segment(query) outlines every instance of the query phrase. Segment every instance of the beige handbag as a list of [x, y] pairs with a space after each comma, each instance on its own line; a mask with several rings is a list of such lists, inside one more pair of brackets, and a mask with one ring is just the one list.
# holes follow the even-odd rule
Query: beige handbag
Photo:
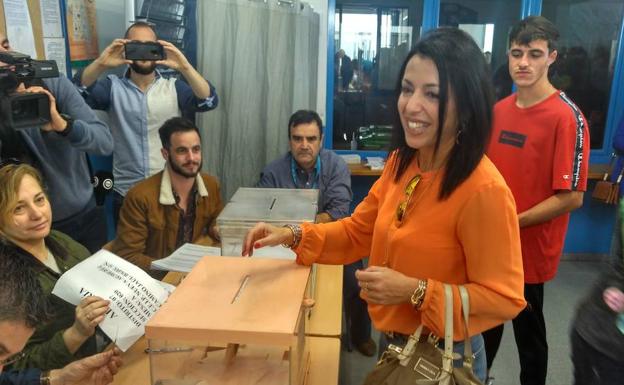
[[445, 328], [444, 351], [436, 346], [437, 338], [430, 336], [422, 337], [422, 325], [411, 335], [403, 348], [391, 344], [383, 354], [376, 366], [364, 381], [364, 385], [483, 385], [473, 373], [472, 366], [473, 360], [471, 342], [468, 332], [469, 298], [468, 293], [464, 286], [459, 286], [461, 299], [465, 333], [463, 366], [459, 368], [453, 368], [453, 294], [451, 285], [444, 284], [445, 296]]

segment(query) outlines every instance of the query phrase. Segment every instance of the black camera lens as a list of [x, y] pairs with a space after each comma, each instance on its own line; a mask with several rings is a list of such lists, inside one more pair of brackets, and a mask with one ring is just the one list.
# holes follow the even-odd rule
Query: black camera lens
[[22, 100], [17, 100], [12, 103], [12, 117], [14, 121], [29, 120], [35, 118], [38, 114], [38, 107], [39, 103], [37, 99], [20, 99]]

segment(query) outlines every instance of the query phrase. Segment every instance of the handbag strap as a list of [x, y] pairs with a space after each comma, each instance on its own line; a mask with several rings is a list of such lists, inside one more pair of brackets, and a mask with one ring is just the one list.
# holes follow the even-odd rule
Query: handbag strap
[[619, 185], [621, 183], [624, 173], [624, 165], [620, 170], [620, 171], [616, 180], [615, 184]]
[[444, 345], [443, 366], [443, 370], [447, 373], [452, 373], [453, 361], [453, 293], [451, 285], [447, 284], [444, 284], [445, 296], [445, 340]]
[[412, 335], [410, 335], [406, 344], [403, 348], [398, 356], [399, 361], [402, 366], [407, 366], [411, 358], [420, 339], [423, 329], [423, 325], [421, 324]]
[[612, 172], [615, 160], [617, 159], [617, 156], [615, 152], [614, 151], [611, 155], [609, 163], [602, 180], [605, 181], [607, 181], [609, 174]]
[[464, 351], [463, 366], [472, 370], [473, 358], [471, 343], [471, 339], [469, 335], [468, 324], [469, 326], [469, 319], [470, 305], [468, 291], [463, 285], [459, 285], [459, 291], [461, 300], [463, 317], [464, 317], [464, 332], [465, 336], [464, 345]]

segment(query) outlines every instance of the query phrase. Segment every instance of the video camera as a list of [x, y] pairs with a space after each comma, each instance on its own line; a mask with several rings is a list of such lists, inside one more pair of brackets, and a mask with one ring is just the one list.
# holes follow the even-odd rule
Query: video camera
[[5, 127], [16, 129], [28, 127], [40, 126], [49, 122], [51, 118], [49, 99], [47, 95], [42, 93], [19, 93], [15, 92], [20, 83], [38, 79], [59, 77], [58, 67], [54, 60], [33, 60], [27, 55], [16, 52], [0, 51], [0, 59], [5, 65], [0, 67], [0, 116]]

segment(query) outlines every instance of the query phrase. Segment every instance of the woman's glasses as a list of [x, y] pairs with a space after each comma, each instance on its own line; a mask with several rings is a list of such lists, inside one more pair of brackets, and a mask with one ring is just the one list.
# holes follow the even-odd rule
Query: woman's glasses
[[408, 183], [405, 189], [405, 200], [398, 205], [396, 212], [396, 216], [399, 223], [401, 223], [404, 217], [407, 208], [409, 204], [414, 191], [416, 187], [419, 183], [422, 175], [418, 174], [411, 179]]

